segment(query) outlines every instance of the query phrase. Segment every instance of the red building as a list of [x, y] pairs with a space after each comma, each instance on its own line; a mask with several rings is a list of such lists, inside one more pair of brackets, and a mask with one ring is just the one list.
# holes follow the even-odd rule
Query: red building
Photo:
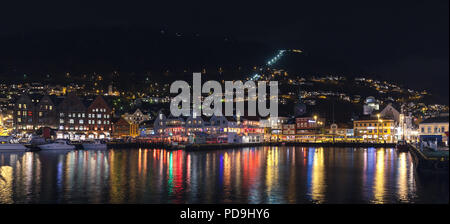
[[296, 134], [305, 134], [316, 133], [319, 129], [323, 128], [325, 124], [325, 120], [323, 118], [313, 117], [300, 117], [295, 119], [296, 127]]
[[111, 136], [112, 126], [111, 119], [112, 111], [106, 102], [101, 96], [97, 96], [93, 102], [89, 106], [86, 111], [87, 121], [87, 125], [86, 123], [88, 137], [97, 139], [102, 138], [107, 138]]

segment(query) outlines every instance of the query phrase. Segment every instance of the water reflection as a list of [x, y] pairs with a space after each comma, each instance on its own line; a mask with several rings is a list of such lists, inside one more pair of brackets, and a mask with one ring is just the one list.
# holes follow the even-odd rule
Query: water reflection
[[448, 178], [428, 179], [417, 177], [410, 155], [406, 153], [397, 153], [394, 149], [376, 148], [358, 149], [346, 148], [262, 147], [199, 152], [171, 151], [160, 149], [113, 150], [103, 151], [74, 151], [66, 153], [53, 153], [49, 152], [12, 154], [0, 154], [0, 203], [399, 203], [448, 203]]

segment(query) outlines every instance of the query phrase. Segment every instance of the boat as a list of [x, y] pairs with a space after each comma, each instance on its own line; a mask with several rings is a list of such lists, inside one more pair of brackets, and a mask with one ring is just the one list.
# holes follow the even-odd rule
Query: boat
[[29, 149], [22, 144], [15, 142], [14, 138], [11, 136], [1, 136], [0, 139], [0, 152], [24, 152], [28, 150]]
[[88, 142], [86, 142], [82, 143], [83, 149], [88, 150], [106, 150], [107, 148], [107, 144], [104, 142], [97, 140], [96, 141]]
[[398, 152], [407, 152], [409, 151], [409, 147], [406, 141], [402, 140], [401, 140], [397, 142], [396, 147]]
[[70, 144], [68, 144], [66, 140], [57, 140], [52, 143], [42, 144], [43, 145], [38, 145], [39, 148], [44, 151], [55, 150], [55, 151], [60, 150], [74, 150], [75, 148], [75, 146]]
[[182, 144], [180, 144], [177, 142], [172, 142], [170, 145], [169, 149], [173, 150], [184, 149], [186, 148], [186, 145]]

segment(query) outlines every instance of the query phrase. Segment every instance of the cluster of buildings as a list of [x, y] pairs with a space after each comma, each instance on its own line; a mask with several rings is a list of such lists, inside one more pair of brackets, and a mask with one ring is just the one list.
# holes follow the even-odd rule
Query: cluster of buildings
[[112, 110], [101, 96], [97, 96], [92, 99], [82, 99], [74, 94], [69, 94], [64, 97], [51, 97], [47, 95], [42, 95], [34, 94], [32, 95], [24, 94], [16, 100], [13, 112], [13, 116], [14, 132], [16, 135], [23, 136], [41, 131], [45, 128], [51, 131], [47, 134], [52, 134], [57, 138], [72, 139], [76, 140], [110, 138], [112, 131]]
[[448, 115], [431, 117], [418, 123], [410, 113], [406, 113], [402, 108], [398, 111], [391, 103], [380, 110], [379, 102], [372, 97], [366, 99], [361, 116], [351, 122], [354, 124], [337, 124], [317, 115], [305, 115], [306, 105], [302, 104], [296, 106], [296, 115], [272, 118], [266, 118], [242, 116], [215, 116], [209, 117], [193, 114], [189, 116], [173, 117], [170, 113], [160, 110], [152, 115], [137, 109], [131, 113], [119, 114], [112, 109], [106, 100], [100, 95], [82, 98], [72, 93], [62, 96], [35, 94], [23, 94], [15, 100], [11, 114], [1, 113], [0, 120], [0, 134], [4, 135], [12, 133], [19, 136], [24, 136], [32, 134], [40, 134], [49, 137], [75, 140], [100, 139], [140, 139], [152, 142], [173, 142], [197, 144], [214, 143], [246, 143], [279, 142], [377, 142], [392, 143], [402, 140], [413, 142], [418, 141], [436, 141], [448, 144]]

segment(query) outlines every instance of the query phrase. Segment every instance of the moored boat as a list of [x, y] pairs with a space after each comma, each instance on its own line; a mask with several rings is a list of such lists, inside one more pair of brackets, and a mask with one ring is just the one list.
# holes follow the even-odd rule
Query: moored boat
[[83, 149], [88, 150], [106, 150], [107, 148], [107, 144], [104, 142], [96, 140], [97, 141], [87, 142], [82, 143]]
[[398, 141], [396, 147], [399, 152], [408, 152], [409, 148], [409, 147], [406, 141], [400, 140], [402, 141]]
[[14, 138], [10, 136], [6, 136], [8, 137], [0, 137], [0, 152], [23, 152], [28, 150], [29, 149], [22, 144], [15, 142], [14, 143]]
[[44, 151], [55, 150], [55, 151], [60, 150], [74, 150], [75, 148], [75, 146], [70, 144], [68, 144], [66, 140], [57, 140], [54, 142], [46, 144], [38, 145], [39, 148]]

